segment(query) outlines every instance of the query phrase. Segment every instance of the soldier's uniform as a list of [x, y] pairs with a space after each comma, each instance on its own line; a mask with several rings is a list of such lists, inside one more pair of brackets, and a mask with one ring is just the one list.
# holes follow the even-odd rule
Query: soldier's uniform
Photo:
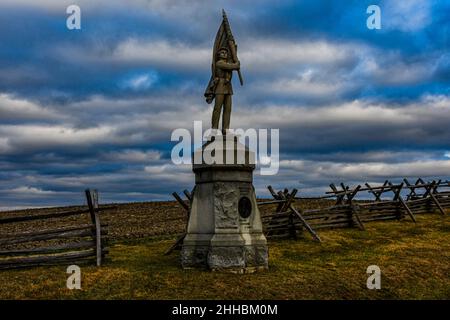
[[233, 93], [231, 81], [232, 77], [232, 70], [239, 70], [240, 64], [238, 63], [230, 63], [224, 60], [218, 60], [215, 65], [215, 76], [214, 80], [215, 88], [214, 92], [215, 94], [215, 103], [212, 118], [212, 129], [218, 129], [219, 123], [220, 114], [223, 106], [222, 124], [222, 130], [224, 134], [225, 134], [230, 125], [230, 121], [232, 104], [232, 97]]

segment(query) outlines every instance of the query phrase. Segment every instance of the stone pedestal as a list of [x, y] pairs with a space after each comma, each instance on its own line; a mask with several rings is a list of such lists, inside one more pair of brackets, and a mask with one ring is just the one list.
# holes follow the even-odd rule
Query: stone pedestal
[[[268, 254], [266, 238], [263, 234], [260, 213], [257, 206], [255, 193], [252, 181], [254, 167], [254, 153], [249, 151], [245, 146], [238, 142], [236, 136], [227, 136], [227, 141], [221, 142], [213, 139], [204, 145], [194, 153], [194, 160], [204, 159], [203, 161], [194, 163], [193, 168], [195, 175], [195, 186], [187, 232], [182, 249], [181, 258], [182, 268], [201, 268], [240, 273], [268, 269]], [[219, 161], [212, 163], [205, 158], [210, 153], [212, 146], [215, 150], [212, 156], [223, 155], [223, 164]]]

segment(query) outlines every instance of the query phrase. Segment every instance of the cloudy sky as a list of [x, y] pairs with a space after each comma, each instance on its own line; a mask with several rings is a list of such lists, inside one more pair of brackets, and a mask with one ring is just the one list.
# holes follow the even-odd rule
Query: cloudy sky
[[[202, 120], [209, 124], [212, 108], [204, 102], [203, 93], [210, 76], [211, 49], [215, 34], [221, 21], [221, 9], [226, 8], [238, 46], [245, 86], [241, 87], [235, 82], [232, 128], [280, 128], [280, 172], [275, 176], [255, 175], [255, 186], [259, 197], [267, 196], [266, 185], [271, 184], [276, 187], [297, 187], [303, 195], [322, 194], [331, 182], [381, 182], [388, 178], [398, 182], [402, 177], [450, 178], [450, 2], [429, 0], [268, 1], [132, 0], [128, 1], [110, 0], [0, 0], [0, 208], [60, 205], [81, 203], [83, 188], [99, 188], [102, 203], [169, 199], [170, 192], [193, 188], [193, 175], [188, 166], [175, 166], [170, 159], [170, 152], [175, 143], [170, 141], [171, 132], [178, 127], [192, 130], [194, 120]], [[370, 30], [366, 27], [367, 7], [377, 3], [381, 9], [382, 30]], [[81, 30], [67, 30], [66, 7], [76, 3], [81, 9]]]

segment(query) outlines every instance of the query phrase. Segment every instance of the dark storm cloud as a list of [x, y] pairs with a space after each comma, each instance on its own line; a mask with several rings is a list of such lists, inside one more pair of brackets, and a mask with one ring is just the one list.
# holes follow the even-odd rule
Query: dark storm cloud
[[221, 18], [220, 9], [226, 7], [238, 43], [245, 81], [245, 87], [235, 86], [233, 125], [237, 127], [280, 128], [280, 173], [275, 176], [256, 176], [257, 192], [264, 197], [264, 185], [301, 186], [308, 193], [318, 193], [333, 180], [357, 181], [361, 180], [382, 181], [387, 177], [448, 175], [450, 150], [449, 33], [449, 4], [445, 1], [379, 1], [382, 12], [382, 30], [366, 29], [366, 9], [370, 1], [198, 1], [177, 0], [77, 1], [82, 10], [82, 30], [68, 31], [65, 25], [67, 1], [6, 0], [0, 3], [0, 188], [0, 207], [37, 206], [77, 203], [85, 186], [101, 189], [102, 201], [138, 201], [164, 199], [173, 191], [192, 187], [193, 178], [189, 168], [174, 166], [170, 160], [172, 130], [182, 127], [192, 130], [193, 120], [203, 120], [205, 129], [209, 121], [212, 107], [204, 103], [203, 91], [209, 77], [212, 42]]

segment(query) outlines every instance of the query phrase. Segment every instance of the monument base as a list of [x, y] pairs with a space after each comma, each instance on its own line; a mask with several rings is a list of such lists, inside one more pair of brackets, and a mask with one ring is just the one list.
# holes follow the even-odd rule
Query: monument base
[[268, 269], [267, 262], [268, 254], [266, 245], [259, 246], [236, 246], [232, 247], [198, 246], [183, 246], [182, 255], [182, 265], [184, 269], [208, 269], [212, 271], [228, 272], [233, 273], [252, 273], [266, 270]]
[[[238, 142], [236, 137], [232, 136], [234, 143], [218, 143], [214, 148], [216, 154], [222, 152], [225, 160], [225, 154], [234, 154], [235, 162], [222, 164], [194, 164], [193, 168], [196, 178], [196, 184], [191, 205], [189, 222], [186, 236], [184, 240], [181, 255], [181, 263], [183, 268], [201, 268], [224, 272], [245, 273], [260, 271], [268, 268], [268, 255], [267, 242], [263, 233], [261, 220], [252, 183], [252, 174], [255, 167], [250, 160], [254, 155], [243, 145]], [[194, 159], [199, 156], [198, 152], [204, 153], [212, 142], [208, 142], [194, 154]], [[245, 159], [239, 163], [236, 159]]]

